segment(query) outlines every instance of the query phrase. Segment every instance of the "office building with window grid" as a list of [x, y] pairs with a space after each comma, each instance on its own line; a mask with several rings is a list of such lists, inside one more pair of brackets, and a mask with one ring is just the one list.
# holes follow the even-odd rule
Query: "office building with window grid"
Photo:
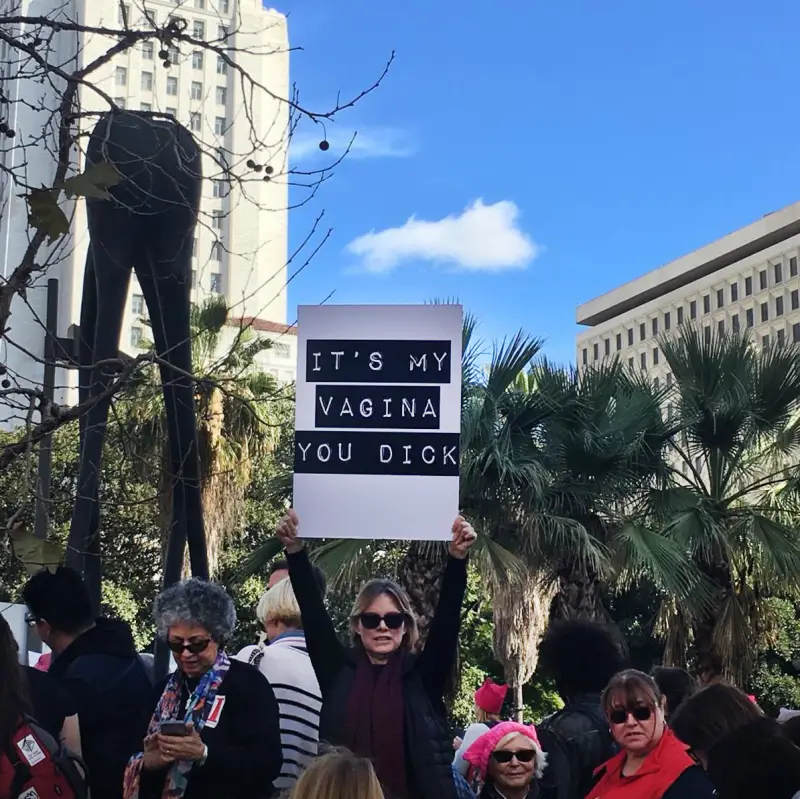
[[799, 202], [768, 215], [745, 227], [579, 306], [577, 310], [577, 323], [588, 328], [577, 336], [577, 361], [580, 368], [615, 356], [631, 367], [645, 371], [658, 383], [670, 383], [672, 377], [659, 349], [659, 337], [674, 333], [685, 325], [695, 325], [708, 340], [714, 333], [729, 330], [748, 331], [757, 347], [774, 342], [800, 342], [800, 206]]
[[[245, 168], [249, 157], [279, 176], [288, 166], [288, 107], [259, 89], [253, 89], [216, 53], [183, 45], [168, 48], [169, 68], [158, 55], [162, 45], [156, 38], [131, 48], [91, 75], [90, 81], [124, 109], [168, 113], [194, 132], [203, 150], [204, 188], [199, 222], [195, 233], [192, 296], [196, 303], [213, 294], [225, 296], [233, 319], [258, 320], [261, 331], [282, 344], [261, 357], [265, 369], [286, 381], [293, 370], [295, 338], [287, 327], [288, 184], [284, 179], [266, 180]], [[285, 16], [255, 0], [58, 0], [51, 0], [54, 14], [97, 28], [145, 27], [150, 19], [163, 26], [172, 16], [185, 19], [187, 32], [223, 49], [230, 47], [230, 58], [259, 85], [267, 87], [277, 97], [290, 97], [288, 36]], [[59, 278], [59, 336], [67, 336], [79, 319], [88, 236], [84, 203], [63, 206], [72, 219], [69, 241], [62, 241], [45, 276], [38, 277], [28, 293], [28, 304], [15, 300], [9, 336], [22, 346], [17, 350], [8, 347], [3, 359], [23, 383], [41, 384], [44, 345], [45, 287], [47, 278]], [[0, 178], [0, 200], [4, 212], [0, 225], [0, 261], [6, 278], [19, 262], [27, 245], [27, 210], [9, 183]], [[96, 35], [79, 37], [63, 34], [55, 37], [50, 61], [74, 68], [78, 60], [84, 64], [103, 54], [113, 42]], [[120, 348], [133, 354], [152, 338], [144, 320], [146, 311], [134, 276], [120, 341]], [[22, 158], [22, 146], [40, 136], [47, 117], [22, 103], [11, 104], [18, 154], [8, 147], [0, 155], [7, 167]], [[25, 150], [28, 185], [51, 185], [54, 166], [45, 153], [35, 159]], [[56, 402], [74, 401], [75, 374], [58, 369]], [[99, 112], [107, 106], [89, 85], [79, 89], [80, 108]], [[42, 14], [42, 3], [31, 0], [0, 0], [0, 11], [11, 4], [23, 14]], [[15, 74], [15, 52], [4, 43], [0, 57], [5, 78]], [[29, 80], [8, 81], [12, 98], [34, 96]], [[60, 98], [52, 88], [35, 87], [37, 98], [49, 90], [53, 95], [42, 103], [51, 109]], [[90, 129], [97, 117], [89, 117], [80, 124]], [[83, 169], [83, 155], [77, 155], [76, 169]], [[226, 164], [239, 179], [228, 180]], [[262, 143], [253, 153], [254, 133]], [[284, 347], [292, 348], [287, 360]]]

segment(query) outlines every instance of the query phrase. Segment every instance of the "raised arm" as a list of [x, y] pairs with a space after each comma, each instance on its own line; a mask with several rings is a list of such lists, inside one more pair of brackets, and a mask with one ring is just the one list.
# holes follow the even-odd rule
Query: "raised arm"
[[345, 651], [336, 633], [333, 623], [328, 614], [306, 550], [302, 541], [298, 536], [299, 521], [296, 513], [291, 509], [278, 526], [276, 533], [286, 549], [291, 583], [300, 609], [308, 653], [324, 699], [345, 662]]
[[453, 526], [453, 536], [450, 546], [450, 552], [443, 576], [439, 599], [424, 649], [419, 657], [418, 666], [427, 692], [433, 703], [440, 703], [448, 680], [456, 661], [461, 620], [461, 613], [467, 582], [467, 556], [476, 538], [474, 530], [462, 517], [458, 517]]

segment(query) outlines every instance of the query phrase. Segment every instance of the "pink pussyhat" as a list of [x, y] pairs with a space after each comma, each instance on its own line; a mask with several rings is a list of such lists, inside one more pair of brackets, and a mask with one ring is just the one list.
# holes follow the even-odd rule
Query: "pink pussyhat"
[[483, 684], [475, 693], [474, 697], [476, 705], [485, 712], [494, 715], [500, 714], [508, 690], [508, 686], [495, 683], [492, 679], [487, 677]]
[[514, 733], [524, 736], [533, 742], [536, 753], [535, 776], [540, 778], [546, 765], [546, 755], [542, 749], [534, 726], [521, 724], [517, 722], [503, 722], [491, 728], [474, 742], [463, 755], [463, 759], [468, 762], [481, 781], [485, 781], [491, 755], [504, 738]]

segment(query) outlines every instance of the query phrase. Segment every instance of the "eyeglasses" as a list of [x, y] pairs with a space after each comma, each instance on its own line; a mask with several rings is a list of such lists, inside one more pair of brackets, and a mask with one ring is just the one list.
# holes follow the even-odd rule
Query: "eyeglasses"
[[205, 651], [211, 643], [211, 637], [206, 639], [196, 640], [186, 642], [173, 640], [168, 640], [168, 647], [174, 654], [179, 655], [186, 651], [192, 654], [199, 654]]
[[405, 614], [398, 612], [391, 612], [384, 615], [370, 612], [366, 612], [361, 614], [359, 618], [362, 626], [366, 629], [371, 630], [379, 629], [379, 627], [382, 621], [388, 629], [396, 630], [402, 627], [406, 620]]
[[535, 759], [536, 753], [533, 749], [518, 750], [520, 751], [500, 750], [496, 750], [490, 755], [497, 763], [504, 764], [510, 763], [515, 757], [519, 763], [530, 763]]
[[625, 708], [615, 709], [609, 713], [609, 721], [614, 725], [620, 725], [625, 724], [629, 716], [632, 716], [635, 721], [642, 722], [648, 721], [651, 717], [653, 712], [651, 708], [647, 706], [635, 706], [626, 710]]
[[35, 626], [39, 621], [38, 617], [30, 613], [26, 614], [24, 619], [26, 624], [31, 627]]

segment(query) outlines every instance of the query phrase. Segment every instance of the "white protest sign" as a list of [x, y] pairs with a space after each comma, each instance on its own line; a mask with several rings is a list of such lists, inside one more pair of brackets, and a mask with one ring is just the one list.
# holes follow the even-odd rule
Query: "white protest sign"
[[300, 537], [412, 540], [448, 540], [458, 512], [462, 326], [461, 305], [389, 306], [326, 306], [299, 307], [294, 486], [293, 504], [300, 518]]

